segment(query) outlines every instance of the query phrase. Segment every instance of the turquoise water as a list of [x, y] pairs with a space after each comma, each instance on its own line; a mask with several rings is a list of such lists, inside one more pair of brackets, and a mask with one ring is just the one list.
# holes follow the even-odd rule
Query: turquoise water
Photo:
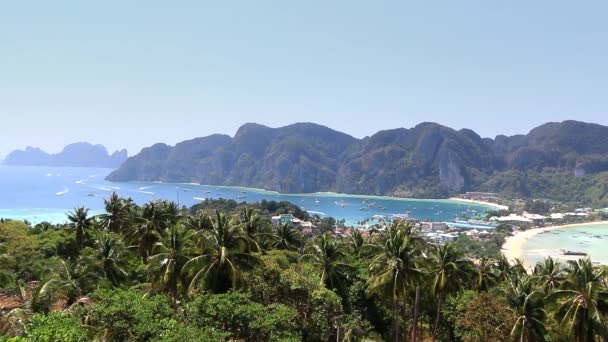
[[311, 213], [343, 219], [352, 224], [371, 218], [375, 215], [389, 216], [411, 212], [411, 216], [422, 220], [447, 221], [464, 214], [474, 215], [473, 209], [481, 214], [491, 207], [449, 200], [424, 200], [371, 196], [363, 196], [327, 193], [303, 194], [281, 194], [276, 192], [248, 188], [186, 184], [131, 182], [109, 182], [104, 179], [113, 170], [107, 169], [0, 166], [0, 218], [26, 219], [32, 222], [48, 221], [60, 223], [65, 221], [65, 213], [77, 206], [89, 207], [94, 214], [103, 211], [103, 199], [116, 192], [123, 196], [133, 198], [137, 203], [141, 204], [153, 199], [164, 199], [176, 201], [182, 205], [191, 206], [207, 198], [221, 198], [234, 199], [240, 202], [255, 202], [263, 200], [289, 201], [300, 206]]
[[562, 255], [562, 250], [568, 250], [588, 253], [592, 261], [604, 264], [608, 264], [608, 224], [606, 225], [584, 225], [564, 228], [537, 234], [529, 239], [524, 245], [523, 254], [523, 258], [527, 265], [533, 265], [537, 262], [542, 260], [548, 256], [560, 259], [561, 261], [577, 259], [581, 257], [573, 256], [566, 256]]

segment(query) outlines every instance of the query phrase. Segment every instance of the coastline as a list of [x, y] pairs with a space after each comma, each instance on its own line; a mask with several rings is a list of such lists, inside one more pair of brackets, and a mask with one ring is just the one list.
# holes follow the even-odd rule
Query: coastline
[[486, 206], [490, 206], [498, 209], [499, 210], [509, 210], [508, 206], [485, 201], [466, 199], [464, 199], [456, 197], [450, 197], [449, 200], [458, 201], [467, 203], [483, 205]]
[[608, 221], [593, 221], [591, 222], [581, 223], [561, 225], [538, 228], [534, 228], [523, 231], [516, 232], [515, 234], [506, 238], [501, 250], [504, 256], [512, 263], [517, 259], [523, 257], [523, 248], [528, 239], [538, 234], [549, 231], [566, 228], [572, 228], [582, 226], [608, 225]]

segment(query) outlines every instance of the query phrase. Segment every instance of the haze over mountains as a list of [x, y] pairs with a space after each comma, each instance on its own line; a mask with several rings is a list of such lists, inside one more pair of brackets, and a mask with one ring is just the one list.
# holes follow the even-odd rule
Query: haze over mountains
[[359, 194], [392, 195], [408, 197], [444, 197], [465, 191], [490, 191], [525, 197], [529, 197], [579, 200], [589, 202], [608, 201], [608, 127], [576, 121], [566, 121], [559, 123], [548, 123], [535, 128], [525, 135], [506, 136], [500, 135], [494, 139], [482, 138], [470, 129], [455, 130], [435, 123], [422, 123], [410, 129], [401, 128], [381, 131], [362, 140], [314, 123], [300, 123], [278, 128], [273, 128], [251, 123], [243, 125], [233, 137], [218, 134], [186, 141], [172, 147], [165, 144], [157, 144], [144, 149], [138, 154], [130, 158], [107, 179], [117, 181], [133, 181], [196, 182], [204, 184], [256, 187], [291, 193], [329, 191]]
[[128, 158], [127, 149], [116, 151], [110, 155], [107, 150], [103, 145], [95, 145], [84, 142], [69, 144], [60, 153], [54, 154], [50, 154], [38, 148], [32, 147], [28, 147], [24, 150], [16, 150], [9, 154], [3, 161], [3, 165], [38, 166], [77, 167], [117, 168]]

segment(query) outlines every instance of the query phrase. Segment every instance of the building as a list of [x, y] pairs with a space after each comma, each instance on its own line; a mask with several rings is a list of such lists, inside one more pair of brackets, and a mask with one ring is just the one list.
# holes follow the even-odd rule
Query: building
[[297, 218], [290, 214], [280, 214], [282, 215], [272, 216], [271, 220], [273, 225], [276, 226], [287, 224], [293, 225], [296, 228], [302, 231], [303, 234], [307, 235], [311, 235], [317, 232], [317, 227], [310, 222], [301, 220]]
[[300, 224], [302, 221], [290, 214], [283, 214], [276, 216], [272, 216], [272, 224], [276, 226], [276, 225], [291, 224]]
[[455, 241], [458, 237], [458, 235], [453, 233], [440, 233], [430, 232], [423, 236], [427, 239], [427, 240], [432, 242], [439, 243], [445, 243]]
[[427, 231], [434, 232], [438, 230], [445, 231], [448, 227], [446, 223], [442, 222], [421, 222], [421, 226], [422, 230]]

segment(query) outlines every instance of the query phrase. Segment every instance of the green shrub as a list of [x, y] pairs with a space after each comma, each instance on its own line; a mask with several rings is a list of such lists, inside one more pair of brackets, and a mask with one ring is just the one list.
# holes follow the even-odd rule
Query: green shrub
[[230, 292], [225, 294], [209, 295], [201, 296], [191, 304], [191, 314], [193, 322], [198, 328], [213, 328], [230, 332], [233, 338], [251, 341], [273, 341], [300, 340], [296, 322], [297, 313], [294, 309], [280, 304], [274, 304], [266, 306], [251, 300], [250, 295], [239, 292]]
[[159, 295], [146, 297], [134, 290], [98, 290], [91, 296], [94, 304], [89, 310], [89, 316], [90, 324], [100, 329], [109, 341], [147, 341], [153, 338], [160, 336], [174, 328], [176, 324], [173, 311], [168, 298]]
[[82, 327], [78, 319], [73, 317], [69, 317], [63, 314], [55, 312], [47, 315], [39, 314], [34, 315], [32, 318], [28, 329], [27, 340], [33, 342], [54, 342], [58, 341], [67, 342], [73, 342], [88, 341], [87, 330]]

